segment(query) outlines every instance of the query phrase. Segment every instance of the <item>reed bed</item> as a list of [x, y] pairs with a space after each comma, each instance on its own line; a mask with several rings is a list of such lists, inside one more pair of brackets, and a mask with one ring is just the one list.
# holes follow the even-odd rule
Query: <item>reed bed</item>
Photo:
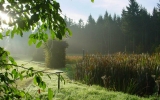
[[147, 54], [132, 54], [116, 53], [118, 54], [108, 55], [95, 54], [91, 55], [85, 55], [84, 60], [81, 61], [76, 64], [76, 79], [81, 81], [89, 85], [96, 84], [106, 87], [108, 89], [116, 91], [120, 91], [131, 94], [135, 94], [140, 96], [151, 95], [154, 93], [158, 93], [159, 91], [159, 84], [157, 80], [159, 80], [160, 72], [160, 54], [155, 54], [151, 55]]

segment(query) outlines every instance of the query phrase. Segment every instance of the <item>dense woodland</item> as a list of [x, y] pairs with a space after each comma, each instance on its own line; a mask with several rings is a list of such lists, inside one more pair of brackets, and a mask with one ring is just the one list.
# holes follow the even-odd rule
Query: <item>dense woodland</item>
[[91, 53], [100, 53], [104, 54], [120, 52], [135, 53], [153, 53], [158, 47], [160, 43], [160, 3], [157, 3], [157, 7], [154, 7], [153, 10], [152, 14], [151, 14], [142, 6], [135, 1], [137, 0], [129, 0], [129, 4], [126, 8], [122, 10], [122, 12], [121, 16], [116, 15], [112, 16], [106, 11], [104, 15], [100, 15], [98, 19], [95, 21], [91, 14], [88, 18], [88, 20], [87, 24], [84, 24], [83, 20], [80, 19], [78, 23], [73, 22], [72, 19], [65, 17], [66, 23], [73, 33], [73, 35], [71, 38], [67, 39], [68, 44], [69, 42], [69, 47], [67, 51], [69, 53], [82, 53], [83, 48], [86, 52]]

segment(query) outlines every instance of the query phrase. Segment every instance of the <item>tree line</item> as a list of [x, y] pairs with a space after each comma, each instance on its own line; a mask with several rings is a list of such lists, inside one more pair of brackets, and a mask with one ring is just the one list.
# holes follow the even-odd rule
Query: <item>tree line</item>
[[119, 52], [138, 53], [151, 53], [155, 52], [155, 49], [159, 47], [160, 41], [160, 11], [160, 3], [157, 3], [157, 7], [154, 7], [153, 10], [152, 14], [149, 13], [146, 8], [137, 3], [136, 0], [129, 0], [129, 4], [126, 8], [122, 10], [121, 16], [116, 15], [112, 16], [106, 11], [104, 15], [100, 15], [96, 21], [91, 15], [90, 15], [86, 24], [85, 25], [82, 19], [80, 19], [78, 23], [73, 22], [71, 19], [66, 17], [64, 18], [67, 24], [67, 25], [71, 30], [73, 34], [74, 35], [70, 38], [65, 40], [69, 43], [69, 47], [67, 51], [69, 53], [82, 53], [82, 49], [89, 53], [96, 53], [98, 52], [104, 54]]

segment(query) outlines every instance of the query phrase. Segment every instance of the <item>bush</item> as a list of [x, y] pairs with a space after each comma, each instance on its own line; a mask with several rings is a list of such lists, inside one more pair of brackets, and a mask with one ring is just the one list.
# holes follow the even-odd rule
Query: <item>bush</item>
[[45, 52], [45, 58], [46, 66], [52, 68], [63, 68], [65, 67], [65, 63], [66, 49], [68, 46], [68, 44], [64, 41], [50, 40], [49, 39], [46, 45], [45, 46], [45, 50], [44, 48]]
[[159, 46], [155, 48], [155, 52], [158, 53], [160, 53], [160, 44]]

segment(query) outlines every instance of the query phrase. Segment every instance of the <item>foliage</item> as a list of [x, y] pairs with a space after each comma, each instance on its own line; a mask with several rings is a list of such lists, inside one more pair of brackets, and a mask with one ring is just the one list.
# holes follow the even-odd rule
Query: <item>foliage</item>
[[91, 0], [91, 2], [94, 2], [94, 0]]
[[[45, 34], [47, 29], [49, 29], [52, 37], [53, 38], [58, 37], [56, 38], [62, 39], [62, 36], [64, 36], [66, 32], [67, 30], [68, 32], [68, 28], [66, 28], [66, 25], [63, 19], [60, 14], [61, 11], [59, 3], [55, 1], [45, 0], [40, 0], [24, 1], [20, 0], [14, 1], [10, 0], [7, 2], [4, 0], [2, 0], [0, 6], [1, 6], [0, 10], [3, 12], [8, 14], [11, 18], [9, 23], [4, 22], [0, 24], [6, 24], [10, 27], [12, 27], [11, 30], [7, 30], [6, 35], [10, 35], [13, 39], [14, 34], [18, 34], [22, 36], [23, 35], [23, 31], [29, 31], [30, 29], [35, 30], [37, 27], [38, 29], [38, 30], [35, 34], [31, 34], [29, 38], [29, 44], [36, 43], [36, 40], [38, 40], [37, 46], [38, 48], [43, 40], [45, 43], [48, 38], [48, 36], [49, 35]], [[7, 6], [5, 7], [4, 8], [4, 3]], [[69, 32], [70, 34], [70, 31]]]
[[127, 93], [134, 94], [142, 96], [146, 95], [150, 95], [156, 92], [158, 92], [154, 89], [156, 85], [154, 78], [153, 80], [152, 75], [155, 75], [155, 79], [159, 77], [160, 75], [159, 69], [160, 59], [159, 54], [152, 55], [144, 54], [137, 55], [135, 54], [124, 54], [118, 53], [120, 54], [106, 55], [102, 55], [98, 54], [96, 55], [86, 55], [84, 60], [81, 62], [77, 63], [76, 68], [76, 79], [84, 82], [89, 85], [96, 84], [103, 86], [104, 86], [109, 89], [116, 91], [122, 91]]
[[0, 74], [0, 98], [3, 100], [20, 99], [24, 98], [29, 99], [34, 99], [38, 98], [37, 96], [33, 97], [32, 96], [31, 94], [23, 90], [18, 89], [17, 86], [16, 80], [23, 80], [24, 78], [33, 77], [34, 77], [34, 81], [35, 85], [39, 86], [40, 88], [44, 89], [46, 88], [46, 84], [45, 83], [41, 78], [42, 74], [43, 76], [42, 72], [35, 71], [32, 67], [26, 70], [20, 71], [19, 72], [19, 67], [24, 68], [23, 66], [18, 66], [14, 59], [10, 56], [9, 57], [9, 52], [3, 50], [3, 48], [0, 48], [0, 53], [1, 51], [0, 56], [1, 54], [0, 59], [1, 57], [0, 62], [1, 71]]
[[46, 66], [52, 68], [61, 68], [65, 67], [65, 63], [66, 49], [68, 46], [68, 44], [64, 41], [53, 40], [49, 40], [44, 46], [45, 58]]
[[155, 48], [155, 52], [158, 53], [160, 53], [160, 44], [159, 46]]
[[[13, 38], [15, 34], [22, 36], [23, 36], [23, 32], [32, 30], [35, 33], [31, 34], [30, 34], [28, 43], [31, 45], [32, 43], [36, 44], [36, 47], [41, 47], [42, 43], [47, 41], [48, 39], [49, 34], [46, 34], [46, 31], [49, 30], [51, 34], [50, 36], [53, 39], [57, 38], [60, 39], [68, 33], [71, 34], [70, 30], [66, 27], [66, 24], [64, 20], [61, 16], [60, 13], [61, 11], [59, 3], [54, 0], [5, 0], [1, 0], [0, 3], [0, 11], [5, 14], [7, 14], [10, 18], [9, 22], [6, 21], [1, 18], [0, 29], [1, 33], [0, 34], [0, 39], [3, 39], [3, 37], [9, 36]], [[26, 70], [19, 72], [18, 67], [24, 68], [22, 67], [24, 66], [18, 66], [12, 57], [9, 56], [9, 52], [5, 51], [3, 48], [0, 48], [0, 65], [1, 69], [0, 76], [0, 98], [4, 100], [17, 99], [23, 99], [21, 98], [28, 99], [37, 99], [39, 100], [40, 95], [36, 96], [33, 96], [28, 92], [21, 90], [17, 89], [17, 84], [14, 82], [19, 79], [23, 80], [24, 77], [28, 78], [29, 77], [33, 77], [34, 79], [34, 83], [41, 88], [44, 89], [46, 88], [46, 83], [42, 80], [41, 76], [43, 75], [42, 72], [36, 71], [31, 67], [32, 68], [27, 68]], [[53, 92], [49, 87], [48, 92], [48, 99], [51, 100], [53, 96]], [[7, 30], [6, 28], [2, 26], [7, 26]]]

